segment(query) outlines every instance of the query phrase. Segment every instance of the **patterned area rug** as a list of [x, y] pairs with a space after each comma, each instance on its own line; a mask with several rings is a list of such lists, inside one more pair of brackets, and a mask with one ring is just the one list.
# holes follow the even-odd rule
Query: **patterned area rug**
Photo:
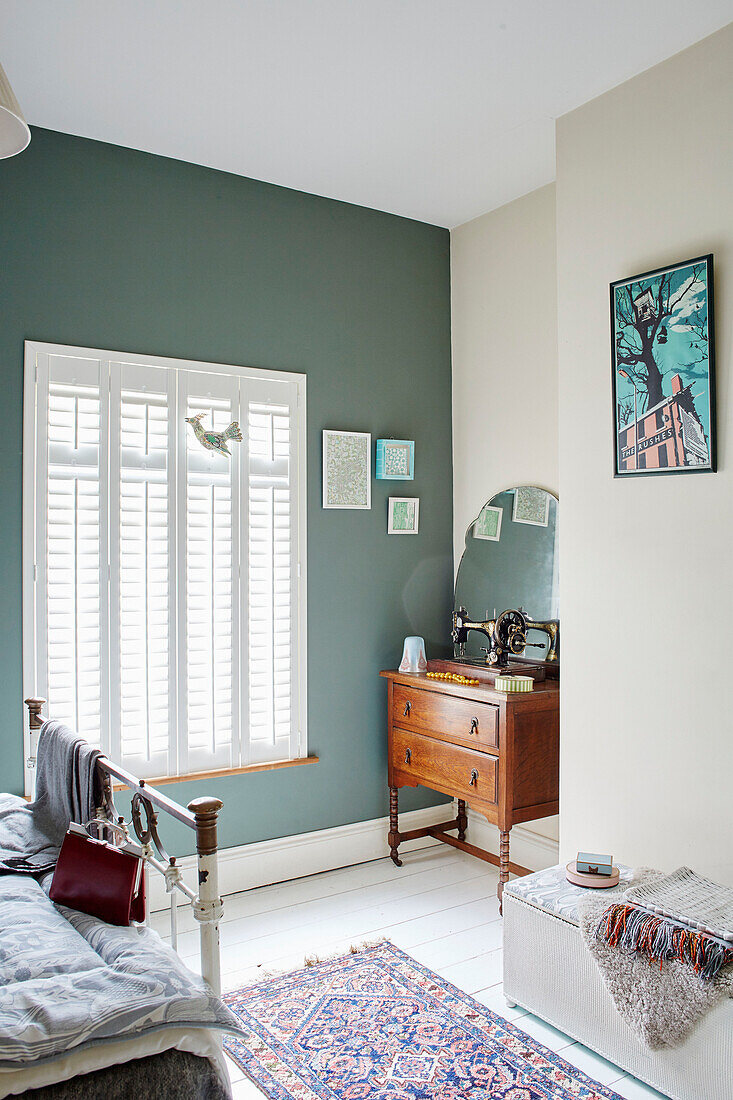
[[227, 994], [224, 999], [243, 1025], [243, 1037], [227, 1036], [224, 1040], [226, 1051], [271, 1100], [495, 1100], [620, 1100], [615, 1092], [591, 1080], [567, 1062], [391, 944], [383, 943]]

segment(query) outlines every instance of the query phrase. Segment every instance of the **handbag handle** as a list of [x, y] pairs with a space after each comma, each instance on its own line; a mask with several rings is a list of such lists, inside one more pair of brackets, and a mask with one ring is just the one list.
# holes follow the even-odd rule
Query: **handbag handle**
[[129, 837], [125, 828], [112, 821], [100, 817], [96, 817], [89, 820], [83, 827], [90, 836], [89, 832], [90, 826], [100, 826], [114, 831], [121, 836], [123, 842], [129, 841]]
[[100, 817], [95, 817], [79, 828], [85, 830], [85, 834], [90, 839], [100, 843], [108, 843], [90, 835], [89, 830], [90, 826], [99, 826], [113, 830], [120, 835], [121, 843], [117, 846], [120, 850], [125, 851], [129, 854], [134, 856], [142, 861], [144, 858], [144, 851], [134, 839], [131, 839], [125, 827], [116, 823]]

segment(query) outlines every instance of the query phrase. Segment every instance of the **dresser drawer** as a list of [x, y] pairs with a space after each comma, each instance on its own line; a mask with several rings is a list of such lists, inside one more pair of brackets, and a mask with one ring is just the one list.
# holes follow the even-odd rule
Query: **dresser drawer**
[[486, 753], [473, 751], [399, 728], [392, 728], [392, 756], [393, 768], [403, 775], [409, 775], [414, 782], [473, 803], [475, 801], [495, 804], [497, 800], [497, 758]]
[[393, 690], [392, 722], [404, 729], [413, 729], [426, 732], [454, 743], [483, 750], [498, 747], [498, 707], [488, 703], [475, 702], [452, 695], [415, 688], [395, 683]]

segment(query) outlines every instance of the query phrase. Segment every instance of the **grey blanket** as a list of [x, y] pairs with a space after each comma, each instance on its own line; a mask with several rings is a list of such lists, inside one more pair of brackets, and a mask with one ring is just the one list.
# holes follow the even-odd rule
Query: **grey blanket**
[[[608, 905], [608, 900], [602, 896], [592, 896], [580, 914], [581, 933], [619, 1013], [641, 1042], [654, 1051], [681, 1044], [704, 1014], [720, 1002], [726, 994], [733, 995], [733, 976], [723, 971], [711, 982], [702, 981], [688, 965], [678, 962], [651, 963], [646, 956], [624, 951], [595, 937], [599, 922]], [[648, 885], [664, 876], [662, 872], [639, 868], [632, 879], [629, 892], [642, 885]], [[622, 904], [626, 896], [625, 892], [613, 900]]]
[[140, 1035], [162, 1027], [202, 1027], [237, 1032], [236, 1019], [202, 979], [188, 970], [174, 951], [149, 928], [112, 926], [88, 915], [52, 903], [39, 882], [27, 875], [0, 875], [0, 1065], [17, 1069], [34, 1062], [47, 1061], [87, 1046]]
[[53, 869], [70, 820], [84, 824], [93, 817], [99, 798], [96, 763], [101, 753], [61, 723], [47, 720], [40, 731], [37, 754], [36, 799], [30, 804], [15, 795], [0, 794], [0, 874], [6, 873], [38, 875]]

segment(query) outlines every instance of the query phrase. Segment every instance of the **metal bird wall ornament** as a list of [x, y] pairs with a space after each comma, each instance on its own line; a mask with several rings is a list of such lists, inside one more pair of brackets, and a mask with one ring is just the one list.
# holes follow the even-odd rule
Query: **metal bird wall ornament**
[[243, 437], [238, 422], [234, 420], [223, 432], [205, 431], [201, 423], [204, 413], [200, 413], [192, 417], [186, 418], [186, 423], [191, 424], [195, 435], [198, 440], [205, 449], [215, 452], [232, 455], [226, 443], [229, 439], [240, 443]]

